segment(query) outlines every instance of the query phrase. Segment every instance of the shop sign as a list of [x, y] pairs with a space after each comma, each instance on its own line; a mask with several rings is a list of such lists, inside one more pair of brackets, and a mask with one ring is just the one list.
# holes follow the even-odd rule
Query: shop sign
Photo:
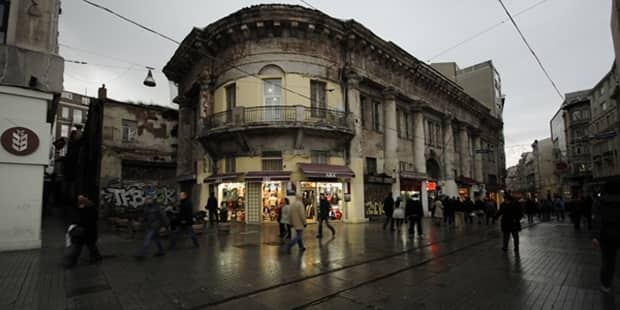
[[325, 172], [325, 177], [330, 178], [336, 178], [336, 173], [331, 172], [327, 172], [326, 174]]
[[264, 182], [270, 182], [271, 180], [271, 178], [269, 177], [263, 177], [262, 180]]
[[437, 182], [429, 181], [427, 184], [427, 191], [435, 191], [437, 186], [436, 183]]
[[39, 145], [39, 139], [35, 132], [27, 128], [21, 127], [13, 127], [4, 131], [0, 137], [1, 144], [6, 151], [14, 155], [19, 156], [24, 156], [29, 155], [33, 153], [38, 149]]

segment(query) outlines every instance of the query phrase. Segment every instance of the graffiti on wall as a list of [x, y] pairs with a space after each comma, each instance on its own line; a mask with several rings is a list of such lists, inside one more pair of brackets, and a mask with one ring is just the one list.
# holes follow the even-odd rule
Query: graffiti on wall
[[129, 183], [125, 184], [121, 183], [111, 183], [102, 189], [101, 194], [102, 201], [108, 205], [116, 207], [127, 208], [137, 208], [143, 204], [147, 196], [153, 197], [154, 201], [164, 206], [172, 204], [176, 202], [176, 191], [173, 187], [159, 184], [139, 183]]

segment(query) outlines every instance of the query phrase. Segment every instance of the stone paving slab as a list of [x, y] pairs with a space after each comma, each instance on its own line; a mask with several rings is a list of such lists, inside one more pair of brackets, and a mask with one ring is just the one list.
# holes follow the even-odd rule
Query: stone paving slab
[[306, 308], [317, 309], [615, 309], [615, 295], [602, 299], [598, 289], [599, 255], [590, 245], [586, 232], [574, 232], [568, 224], [546, 223], [523, 229], [520, 255], [499, 252], [500, 241], [497, 227], [475, 224], [459, 230], [425, 224], [425, 238], [408, 238], [405, 233], [383, 231], [380, 224], [336, 224], [337, 238], [315, 239], [316, 225], [311, 225], [305, 234], [306, 252], [299, 254], [295, 248], [290, 255], [280, 246], [275, 225], [252, 226], [246, 225], [234, 226], [232, 233], [223, 235], [212, 229], [200, 236], [201, 249], [194, 249], [188, 239], [166, 256], [137, 261], [132, 257], [142, 241], [115, 234], [103, 234], [99, 247], [106, 257], [100, 265], [81, 264], [76, 268], [65, 272], [59, 265], [62, 252], [61, 231], [48, 228], [43, 250], [0, 253], [0, 309], [237, 309], [241, 308], [266, 309]]

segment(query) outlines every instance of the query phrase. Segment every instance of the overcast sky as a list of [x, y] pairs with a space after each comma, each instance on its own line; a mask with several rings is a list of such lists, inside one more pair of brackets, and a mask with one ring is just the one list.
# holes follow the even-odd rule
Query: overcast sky
[[[64, 87], [70, 91], [95, 95], [97, 87], [105, 83], [108, 89], [108, 96], [115, 99], [141, 101], [164, 105], [171, 105], [170, 85], [160, 70], [172, 56], [177, 45], [125, 22], [80, 0], [62, 1], [63, 9], [60, 21], [60, 53], [68, 60], [88, 61], [87, 65], [66, 63]], [[357, 20], [385, 40], [391, 40], [421, 60], [426, 61], [440, 52], [507, 18], [497, 0], [421, 0], [345, 1], [307, 0], [311, 5], [336, 18]], [[610, 27], [611, 0], [547, 0], [515, 18], [530, 43], [563, 93], [590, 88], [610, 70], [614, 58]], [[491, 59], [501, 75], [506, 102], [504, 113], [507, 165], [515, 165], [522, 151], [530, 150], [532, 141], [550, 136], [549, 121], [562, 102], [509, 22], [505, 22], [492, 30], [432, 60], [433, 62], [454, 61], [463, 67]], [[161, 0], [92, 0], [180, 41], [195, 27], [203, 27], [244, 7], [262, 2], [256, 1], [229, 0], [225, 1], [190, 0], [167, 1]], [[505, 4], [513, 14], [537, 4], [540, 0], [504, 0]], [[156, 88], [148, 88], [141, 85], [146, 73], [144, 66], [155, 67]], [[305, 6], [301, 1], [279, 1]]]

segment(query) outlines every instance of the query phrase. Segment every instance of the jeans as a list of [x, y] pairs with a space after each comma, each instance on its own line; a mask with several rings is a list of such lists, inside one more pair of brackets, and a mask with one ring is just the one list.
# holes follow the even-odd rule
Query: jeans
[[493, 215], [489, 213], [487, 213], [486, 216], [486, 224], [489, 225], [489, 223], [495, 224], [495, 220], [494, 215]]
[[422, 218], [417, 216], [412, 216], [408, 218], [409, 224], [409, 228], [408, 230], [409, 234], [413, 235], [414, 233], [414, 226], [417, 226], [417, 231], [418, 235], [422, 235]]
[[140, 256], [145, 256], [150, 246], [154, 241], [156, 245], [158, 250], [158, 253], [164, 253], [163, 248], [161, 242], [159, 233], [159, 229], [153, 228], [147, 230], [143, 244], [143, 245], [139, 253]]
[[394, 220], [392, 216], [392, 214], [386, 214], [386, 218], [383, 227], [384, 231], [389, 223], [390, 225], [390, 229], [393, 230], [394, 230]]
[[296, 229], [295, 232], [296, 230], [295, 238], [291, 239], [289, 243], [288, 244], [288, 248], [289, 250], [297, 243], [299, 247], [301, 250], [305, 249], [303, 242], [303, 229]]
[[170, 243], [170, 249], [174, 249], [178, 238], [180, 233], [187, 235], [189, 235], [192, 240], [195, 247], [199, 247], [198, 239], [193, 230], [192, 225], [181, 225], [174, 231], [172, 231]]
[[600, 279], [602, 285], [608, 288], [612, 285], [615, 273], [616, 253], [617, 255], [618, 246], [612, 243], [612, 244], [605, 242], [601, 242], [600, 245], [602, 259], [602, 263], [600, 273]]
[[507, 249], [510, 237], [512, 235], [514, 245], [514, 249], [517, 250], [519, 249], [519, 232], [517, 231], [503, 231], [503, 249]]
[[330, 225], [327, 217], [323, 218], [321, 218], [319, 219], [318, 228], [318, 237], [322, 237], [323, 226], [323, 222], [325, 222], [326, 226], [331, 230], [332, 234], [332, 236], [335, 235], [335, 229]]

